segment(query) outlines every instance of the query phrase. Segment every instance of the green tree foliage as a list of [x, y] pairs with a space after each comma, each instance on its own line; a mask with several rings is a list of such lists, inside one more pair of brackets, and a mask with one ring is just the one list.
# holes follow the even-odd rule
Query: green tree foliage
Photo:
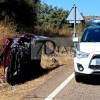
[[[53, 36], [57, 34], [57, 35], [60, 34], [65, 35], [65, 34], [69, 36], [73, 31], [73, 24], [69, 24], [67, 20], [66, 19], [69, 13], [69, 11], [62, 8], [58, 8], [57, 6], [54, 7], [53, 8], [51, 4], [50, 6], [45, 3], [41, 3], [40, 0], [5, 0], [5, 2], [0, 3], [0, 20], [4, 20], [5, 18], [11, 19], [7, 21], [12, 21], [12, 18], [17, 27], [16, 29], [19, 31], [30, 32], [36, 32], [38, 35], [42, 33], [47, 36], [48, 34], [48, 33]], [[82, 23], [76, 25], [77, 31], [79, 34], [82, 33], [83, 30], [88, 24], [82, 22]], [[35, 27], [35, 31], [34, 29]]]
[[67, 18], [69, 11], [67, 10], [63, 10], [63, 8], [57, 8], [57, 6], [55, 7], [50, 6], [52, 5], [48, 6], [46, 3], [42, 4], [41, 3], [39, 10], [37, 18], [38, 16], [38, 25], [40, 26], [44, 26], [42, 27], [46, 26], [54, 28], [60, 29], [64, 27], [66, 27], [70, 24], [67, 24], [66, 18]]
[[38, 0], [5, 0], [7, 1], [3, 3], [5, 4], [2, 6], [2, 11], [3, 13], [4, 11], [4, 15], [2, 12], [2, 18], [3, 17], [7, 15], [11, 18], [13, 18], [16, 23], [22, 24], [27, 26], [34, 25], [35, 25], [37, 17], [37, 9], [36, 4], [40, 1]]

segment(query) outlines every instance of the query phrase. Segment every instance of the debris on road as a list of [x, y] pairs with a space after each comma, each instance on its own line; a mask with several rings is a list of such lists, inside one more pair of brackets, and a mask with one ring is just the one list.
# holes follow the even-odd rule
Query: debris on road
[[52, 61], [55, 62], [53, 63], [58, 62], [58, 60], [54, 58], [52, 58]]

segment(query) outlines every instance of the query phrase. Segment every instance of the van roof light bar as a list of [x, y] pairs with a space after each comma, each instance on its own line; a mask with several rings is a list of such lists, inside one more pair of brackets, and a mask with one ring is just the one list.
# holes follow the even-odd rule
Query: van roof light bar
[[90, 20], [90, 24], [95, 25], [100, 25], [100, 19], [95, 19], [97, 20]]

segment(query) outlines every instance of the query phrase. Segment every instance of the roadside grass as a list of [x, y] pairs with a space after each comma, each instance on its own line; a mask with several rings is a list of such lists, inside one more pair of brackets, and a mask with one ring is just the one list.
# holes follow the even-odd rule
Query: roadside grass
[[[16, 97], [16, 100], [21, 100], [30, 92], [34, 90], [38, 87], [43, 84], [51, 78], [58, 72], [62, 70], [71, 64], [72, 64], [73, 60], [73, 58], [72, 60], [73, 56], [72, 54], [70, 55], [66, 57], [67, 56], [61, 58], [57, 57], [55, 58], [59, 61], [56, 63], [52, 62], [52, 57], [45, 56], [45, 59], [43, 55], [41, 63], [42, 66], [47, 72], [43, 74], [32, 80], [30, 80], [24, 83], [25, 84], [15, 85], [15, 87], [10, 86], [8, 83], [8, 85], [4, 85], [7, 87], [2, 87], [4, 88], [0, 89], [0, 100], [6, 100], [4, 99], [10, 100], [14, 100]], [[39, 98], [34, 94], [32, 97], [35, 98]]]
[[74, 29], [68, 29], [70, 28], [64, 29], [66, 28], [59, 29], [53, 28], [46, 26], [42, 27], [38, 26], [36, 26], [34, 32], [35, 33], [39, 35], [41, 35], [49, 37], [68, 37], [72, 36], [73, 30]]
[[15, 34], [16, 36], [16, 27], [13, 22], [10, 21], [9, 18], [5, 18], [5, 20], [1, 21], [0, 24], [0, 54], [2, 52], [3, 48], [3, 46], [5, 39], [9, 37], [9, 38], [14, 36]]
[[[0, 100], [6, 100], [4, 99], [10, 100], [14, 100], [16, 97], [16, 100], [21, 100], [25, 95], [32, 90], [36, 89], [39, 86], [45, 82], [49, 79], [54, 75], [56, 74], [58, 70], [62, 70], [63, 68], [68, 66], [68, 65], [72, 63], [73, 54], [72, 54], [69, 53], [65, 55], [61, 54], [63, 56], [59, 57], [54, 57], [59, 61], [55, 63], [52, 61], [52, 58], [55, 56], [51, 56], [47, 57], [49, 56], [42, 57], [41, 65], [43, 69], [45, 69], [46, 73], [45, 71], [42, 75], [40, 75], [36, 78], [32, 80], [30, 80], [26, 82], [24, 84], [16, 85], [18, 86], [14, 88], [8, 84], [6, 82], [3, 78], [3, 80], [0, 80]], [[17, 34], [16, 29], [16, 27], [14, 23], [12, 22], [14, 21], [10, 21], [9, 18], [5, 18], [5, 20], [1, 22], [0, 23], [0, 53], [2, 52], [3, 48], [3, 46], [5, 39], [9, 37], [9, 38], [15, 36]], [[58, 30], [48, 27], [36, 27], [34, 31], [33, 29], [33, 33], [39, 35], [49, 36], [53, 37], [54, 35], [54, 37], [63, 36], [70, 36], [72, 34], [72, 30], [68, 29], [64, 29]], [[3, 70], [4, 69], [0, 69], [1, 73], [0, 74], [2, 74]]]

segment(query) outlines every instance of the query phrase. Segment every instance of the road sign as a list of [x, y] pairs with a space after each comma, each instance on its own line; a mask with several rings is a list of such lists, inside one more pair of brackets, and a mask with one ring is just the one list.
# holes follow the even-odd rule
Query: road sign
[[80, 23], [80, 20], [83, 20], [83, 17], [77, 8], [75, 4], [74, 4], [71, 10], [69, 16], [68, 14], [67, 20], [69, 20], [69, 23], [74, 23], [74, 35], [76, 32], [76, 23]]
[[83, 20], [83, 17], [76, 6], [74, 4], [70, 12], [70, 13], [67, 18], [68, 21], [69, 19], [69, 23], [74, 23], [74, 18], [76, 21], [76, 23], [80, 23], [80, 20]]
[[[74, 20], [70, 20], [69, 23], [74, 23]], [[80, 21], [78, 20], [76, 20], [76, 23], [80, 23]]]
[[[70, 23], [74, 23], [74, 35], [75, 37], [73, 38], [76, 38], [75, 33], [76, 35], [76, 23], [80, 23], [80, 20], [83, 20], [83, 17], [77, 8], [75, 4], [74, 4], [71, 10], [69, 15], [68, 15], [67, 19], [69, 22]], [[76, 44], [74, 42], [74, 46], [76, 49]]]

